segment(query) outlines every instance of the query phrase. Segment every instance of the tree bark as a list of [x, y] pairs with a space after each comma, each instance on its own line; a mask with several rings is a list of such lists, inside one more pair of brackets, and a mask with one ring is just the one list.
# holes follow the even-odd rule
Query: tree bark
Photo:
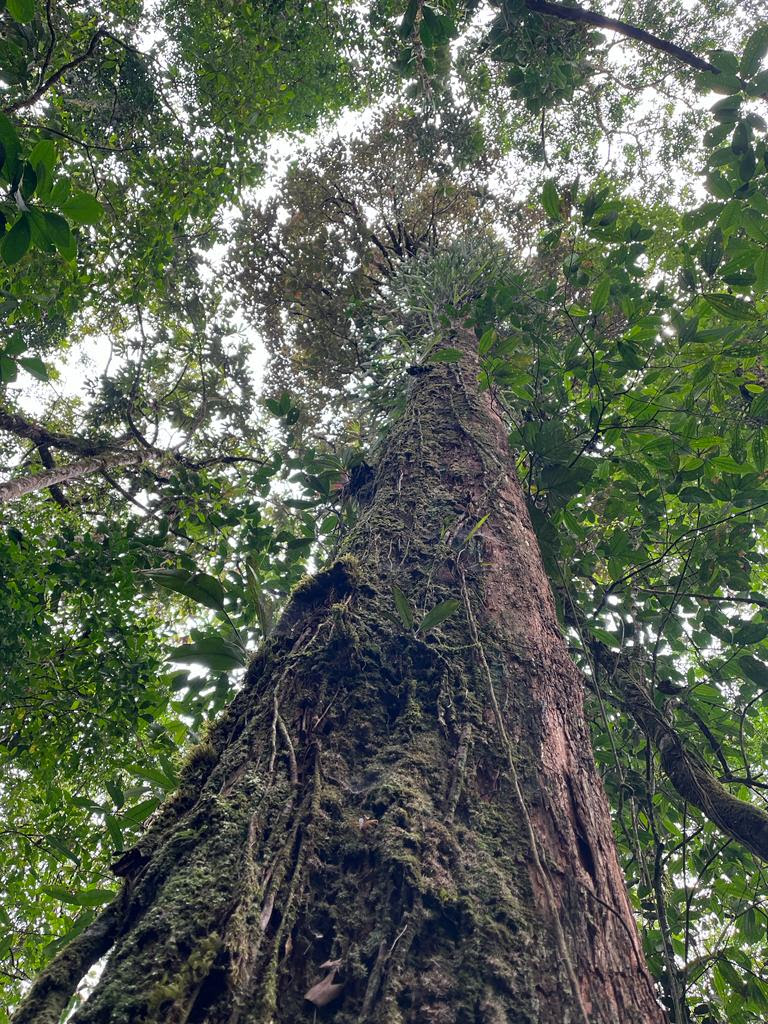
[[[278, 627], [250, 666], [243, 688], [183, 769], [181, 789], [152, 822], [139, 846], [119, 859], [114, 869], [125, 878], [118, 938], [100, 981], [73, 1024], [283, 1024], [331, 1020], [339, 1024], [662, 1024], [665, 1020], [646, 969], [612, 838], [608, 807], [598, 778], [583, 713], [581, 675], [569, 659], [501, 420], [488, 393], [480, 393], [473, 335], [458, 328], [448, 344], [462, 349], [462, 362], [413, 368], [402, 414], [392, 425], [355, 528], [336, 564], [298, 587]], [[456, 610], [433, 628], [419, 627], [423, 615], [445, 600]], [[47, 1021], [39, 1009], [30, 1015], [21, 1007], [16, 1024]], [[408, 597], [414, 616], [396, 608], [394, 586]]]
[[88, 458], [54, 468], [15, 478], [0, 484], [0, 502], [16, 500], [29, 493], [63, 483], [71, 483], [98, 472], [113, 467], [141, 463], [143, 456], [138, 452], [112, 452], [93, 458]]

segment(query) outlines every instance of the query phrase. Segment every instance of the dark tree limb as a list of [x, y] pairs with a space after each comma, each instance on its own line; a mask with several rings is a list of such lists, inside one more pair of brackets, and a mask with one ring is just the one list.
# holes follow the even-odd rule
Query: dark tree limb
[[92, 57], [100, 41], [107, 33], [102, 29], [97, 29], [93, 35], [85, 51], [61, 66], [46, 79], [40, 83], [36, 89], [29, 95], [4, 108], [6, 113], [11, 113], [22, 108], [33, 105], [62, 78], [71, 70]]
[[[616, 704], [632, 717], [657, 750], [662, 768], [678, 794], [701, 812], [727, 835], [739, 842], [762, 860], [768, 862], [768, 813], [747, 801], [734, 797], [718, 780], [704, 759], [688, 748], [673, 725], [656, 706], [650, 695], [635, 679], [632, 665], [627, 655], [612, 651], [606, 644], [592, 636], [570, 601], [566, 599], [563, 604], [565, 623], [578, 631], [595, 666], [605, 669], [612, 679]], [[596, 689], [595, 678], [585, 677], [585, 684], [592, 690]]]
[[99, 914], [90, 926], [64, 946], [39, 975], [12, 1017], [13, 1024], [58, 1024], [79, 983], [92, 966], [109, 951], [117, 936], [122, 918], [122, 900], [118, 897]]
[[0, 409], [0, 429], [30, 441], [38, 446], [44, 446], [82, 456], [104, 455], [115, 450], [115, 443], [104, 441], [96, 441], [51, 430], [16, 413]]
[[[44, 468], [49, 470], [55, 468], [55, 462], [47, 445], [40, 445], [38, 449]], [[56, 502], [62, 507], [68, 507], [69, 503], [60, 487], [56, 484], [52, 484], [49, 488], [49, 492]]]
[[591, 25], [610, 30], [650, 46], [669, 55], [696, 70], [716, 74], [720, 74], [720, 69], [708, 61], [677, 45], [660, 38], [645, 30], [629, 23], [616, 19], [579, 7], [562, 5], [543, 0], [526, 0], [526, 5], [529, 11], [563, 20]]
[[620, 703], [651, 741], [658, 753], [662, 768], [679, 795], [700, 811], [727, 835], [735, 839], [763, 861], [768, 861], [768, 813], [747, 801], [734, 797], [717, 779], [703, 758], [687, 748], [679, 733], [657, 707], [648, 693], [633, 677], [632, 666], [626, 664], [627, 658], [612, 651], [599, 641], [590, 638], [588, 642], [597, 664], [610, 670]]

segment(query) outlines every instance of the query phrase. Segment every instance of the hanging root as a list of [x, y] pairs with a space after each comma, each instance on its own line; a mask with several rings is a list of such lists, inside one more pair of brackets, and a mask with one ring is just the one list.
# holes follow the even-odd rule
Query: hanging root
[[560, 920], [559, 911], [548, 871], [541, 858], [535, 833], [520, 784], [512, 746], [495, 690], [491, 673], [477, 627], [464, 572], [458, 564], [464, 606], [471, 634], [484, 675], [498, 732], [504, 748], [510, 777], [528, 835], [533, 865], [540, 878], [549, 908], [558, 949], [566, 971], [574, 1000], [584, 1024], [591, 1024], [582, 995], [573, 961]]

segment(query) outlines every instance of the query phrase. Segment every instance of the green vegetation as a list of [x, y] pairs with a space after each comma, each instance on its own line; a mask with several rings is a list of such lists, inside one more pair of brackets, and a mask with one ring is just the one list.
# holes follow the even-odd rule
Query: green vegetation
[[[615, 838], [650, 971], [676, 1024], [758, 1024], [768, 1010], [768, 807], [768, 562], [768, 26], [761, 2], [610, 3], [593, 19], [538, 0], [319, 2], [77, 2], [6, 0], [0, 20], [0, 447], [0, 664], [3, 673], [0, 730], [0, 979], [9, 1008], [57, 951], [89, 928], [117, 889], [111, 865], [160, 827], [180, 778], [197, 780], [252, 658], [277, 658], [274, 625], [291, 594], [290, 615], [331, 593], [332, 631], [356, 630], [382, 644], [377, 628], [345, 609], [345, 589], [365, 588], [346, 546], [365, 523], [392, 434], [424, 438], [426, 428], [408, 419], [405, 381], [462, 363], [460, 330], [475, 334], [481, 383], [505, 427], [571, 655], [583, 672], [594, 754], [612, 808]], [[466, 601], [426, 573], [371, 590], [376, 611], [404, 632], [413, 679], [421, 652], [457, 639]], [[491, 478], [469, 522], [446, 510], [430, 544], [453, 559], [480, 557], [496, 508]], [[221, 950], [215, 930], [184, 964], [178, 991], [209, 973]], [[417, 734], [422, 699], [411, 696], [404, 716]], [[391, 784], [425, 814], [406, 784], [407, 765]], [[168, 980], [155, 1009], [176, 992]], [[445, 905], [460, 898], [446, 882]]]

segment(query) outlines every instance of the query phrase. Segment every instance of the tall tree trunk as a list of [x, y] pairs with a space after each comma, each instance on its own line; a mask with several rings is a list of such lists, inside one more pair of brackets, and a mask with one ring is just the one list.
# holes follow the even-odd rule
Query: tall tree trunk
[[[113, 953], [93, 994], [72, 1019], [78, 1024], [292, 1024], [322, 1020], [383, 1024], [661, 1024], [665, 1019], [647, 974], [612, 839], [609, 810], [594, 765], [583, 712], [581, 679], [566, 650], [503, 426], [489, 394], [479, 392], [473, 335], [458, 329], [450, 343], [463, 349], [462, 363], [417, 368], [408, 385], [404, 413], [393, 424], [356, 527], [336, 565], [299, 586], [274, 635], [251, 665], [242, 691], [187, 764], [179, 792], [152, 824], [139, 847], [115, 865], [127, 879], [119, 900]], [[62, 989], [55, 962], [34, 988], [16, 1020], [42, 1022]], [[432, 628], [417, 629], [425, 611], [453, 599], [457, 610]], [[395, 610], [395, 586], [411, 600], [416, 625], [407, 627], [408, 609]], [[80, 945], [102, 950], [102, 934]]]

